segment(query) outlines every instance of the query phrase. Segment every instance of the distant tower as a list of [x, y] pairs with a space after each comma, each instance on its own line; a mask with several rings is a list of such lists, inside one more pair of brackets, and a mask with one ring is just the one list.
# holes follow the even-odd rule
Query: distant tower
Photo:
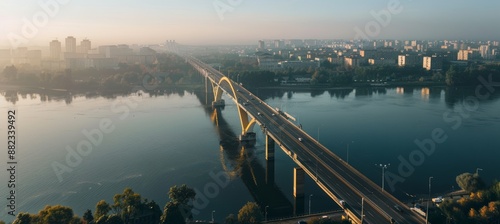
[[90, 49], [91, 51], [91, 41], [87, 39], [85, 39], [81, 41], [81, 51], [82, 53], [87, 54]]
[[61, 42], [57, 40], [54, 40], [50, 42], [50, 58], [56, 60], [60, 60], [61, 56]]
[[285, 41], [279, 40], [274, 40], [274, 46], [276, 49], [280, 49], [283, 48], [284, 42]]
[[491, 59], [491, 54], [492, 56], [491, 50], [489, 46], [490, 45], [481, 45], [479, 49], [481, 57], [484, 59]]
[[265, 49], [265, 42], [263, 40], [259, 40], [259, 43], [258, 48], [261, 49]]
[[66, 51], [64, 52], [76, 53], [76, 39], [72, 36], [68, 36], [65, 40], [65, 45]]

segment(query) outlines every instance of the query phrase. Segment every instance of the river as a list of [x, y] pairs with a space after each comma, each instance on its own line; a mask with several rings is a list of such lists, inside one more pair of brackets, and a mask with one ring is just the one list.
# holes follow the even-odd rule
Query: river
[[[197, 190], [199, 196], [203, 196], [195, 207], [195, 219], [210, 220], [213, 210], [216, 221], [222, 221], [230, 213], [236, 214], [246, 202], [255, 200], [250, 175], [257, 181], [266, 167], [264, 159], [264, 139], [259, 127], [254, 127], [257, 137], [256, 147], [245, 149], [246, 162], [240, 162], [240, 147], [231, 143], [240, 129], [236, 107], [230, 99], [226, 97], [226, 106], [219, 114], [225, 125], [216, 125], [213, 112], [204, 103], [203, 94], [195, 91], [176, 90], [157, 94], [139, 93], [116, 95], [42, 93], [26, 91], [0, 91], [1, 131], [6, 133], [8, 109], [16, 109], [17, 150], [16, 155], [16, 213], [20, 211], [35, 213], [48, 204], [60, 204], [72, 207], [80, 218], [86, 209], [94, 209], [97, 202], [103, 198], [111, 204], [113, 195], [122, 192], [124, 188], [130, 187], [145, 198], [156, 201], [162, 209], [168, 199], [168, 191], [171, 186], [185, 184]], [[391, 164], [386, 170], [385, 189], [404, 201], [417, 200], [428, 193], [428, 178], [432, 176], [432, 191], [437, 195], [458, 189], [454, 178], [461, 173], [478, 171], [487, 183], [499, 177], [500, 139], [500, 101], [497, 92], [482, 98], [473, 88], [441, 88], [399, 87], [395, 88], [353, 88], [326, 90], [257, 90], [256, 94], [273, 107], [279, 107], [295, 117], [308, 133], [375, 182], [381, 185], [382, 171], [379, 164]], [[293, 162], [278, 149], [275, 164], [276, 189], [292, 202]], [[306, 183], [306, 195], [312, 195], [311, 204], [313, 211], [335, 209], [335, 205], [307, 178]], [[7, 150], [1, 154], [4, 169], [0, 172], [2, 204], [8, 205], [8, 193]], [[0, 220], [11, 221], [7, 208], [3, 206]], [[2, 134], [0, 144], [6, 145], [7, 135]], [[226, 181], [227, 173], [232, 177]]]

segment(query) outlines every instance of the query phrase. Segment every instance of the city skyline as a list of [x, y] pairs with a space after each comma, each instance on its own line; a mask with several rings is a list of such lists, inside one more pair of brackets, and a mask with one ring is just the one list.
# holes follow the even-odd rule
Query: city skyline
[[93, 0], [82, 2], [64, 0], [47, 0], [29, 4], [9, 0], [0, 2], [0, 46], [14, 48], [18, 46], [46, 46], [53, 38], [62, 41], [68, 36], [73, 36], [80, 40], [87, 38], [92, 40], [94, 46], [119, 43], [130, 44], [149, 44], [162, 43], [169, 38], [180, 43], [197, 45], [210, 44], [256, 44], [256, 40], [263, 39], [356, 39], [360, 38], [379, 39], [447, 39], [482, 40], [500, 40], [500, 30], [492, 28], [499, 17], [494, 11], [500, 6], [500, 2], [489, 2], [488, 5], [465, 1], [439, 2], [402, 0], [370, 1], [331, 1], [327, 2], [294, 0], [290, 1], [281, 0], [272, 2], [256, 1], [197, 0], [185, 1], [151, 1], [147, 4], [133, 1], [111, 1], [101, 2]]

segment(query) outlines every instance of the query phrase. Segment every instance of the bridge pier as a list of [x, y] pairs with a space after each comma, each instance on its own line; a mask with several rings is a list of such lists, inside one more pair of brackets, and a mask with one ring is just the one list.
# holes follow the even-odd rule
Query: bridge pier
[[256, 133], [254, 132], [246, 132], [245, 134], [241, 134], [239, 137], [239, 141], [242, 143], [243, 143], [248, 146], [253, 146], [255, 144], [256, 140]]
[[275, 164], [274, 160], [266, 160], [266, 184], [269, 185], [274, 185], [275, 173]]
[[304, 187], [305, 183], [305, 172], [302, 168], [298, 167], [294, 168], [294, 184], [293, 188], [294, 200], [294, 214], [295, 216], [299, 215], [304, 214], [305, 208], [304, 203], [305, 205], [305, 198], [304, 193], [305, 195]]
[[275, 184], [274, 183], [275, 171], [274, 157], [275, 147], [275, 143], [273, 139], [268, 135], [266, 135], [266, 152], [265, 156], [266, 160], [266, 184], [271, 185]]
[[225, 102], [224, 99], [221, 99], [217, 101], [213, 101], [212, 103], [212, 107], [223, 107], [225, 106]]
[[275, 143], [274, 139], [273, 139], [268, 135], [266, 135], [266, 156], [266, 160], [274, 160], [275, 152]]

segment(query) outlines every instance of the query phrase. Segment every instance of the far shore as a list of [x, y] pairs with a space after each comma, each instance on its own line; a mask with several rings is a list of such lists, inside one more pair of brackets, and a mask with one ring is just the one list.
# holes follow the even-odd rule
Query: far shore
[[402, 82], [397, 83], [393, 83], [381, 84], [375, 83], [373, 86], [369, 83], [359, 83], [351, 85], [341, 86], [319, 85], [281, 85], [277, 86], [257, 87], [249, 87], [249, 89], [268, 89], [273, 90], [271, 89], [292, 90], [334, 90], [347, 89], [360, 88], [358, 87], [365, 88], [384, 88], [407, 87], [447, 87], [444, 83], [424, 82], [413, 83], [415, 82], [408, 83]]
[[[46, 91], [62, 93], [66, 92], [71, 93], [99, 92], [128, 92], [134, 89], [134, 87], [126, 88], [113, 89], [91, 88], [83, 88], [76, 86], [72, 89], [57, 88], [38, 86], [26, 85], [12, 84], [4, 83], [0, 83], [0, 91], [26, 91], [30, 90], [33, 91]], [[204, 86], [201, 84], [185, 84], [181, 85], [158, 86], [155, 90], [177, 89], [194, 90], [202, 88]]]

